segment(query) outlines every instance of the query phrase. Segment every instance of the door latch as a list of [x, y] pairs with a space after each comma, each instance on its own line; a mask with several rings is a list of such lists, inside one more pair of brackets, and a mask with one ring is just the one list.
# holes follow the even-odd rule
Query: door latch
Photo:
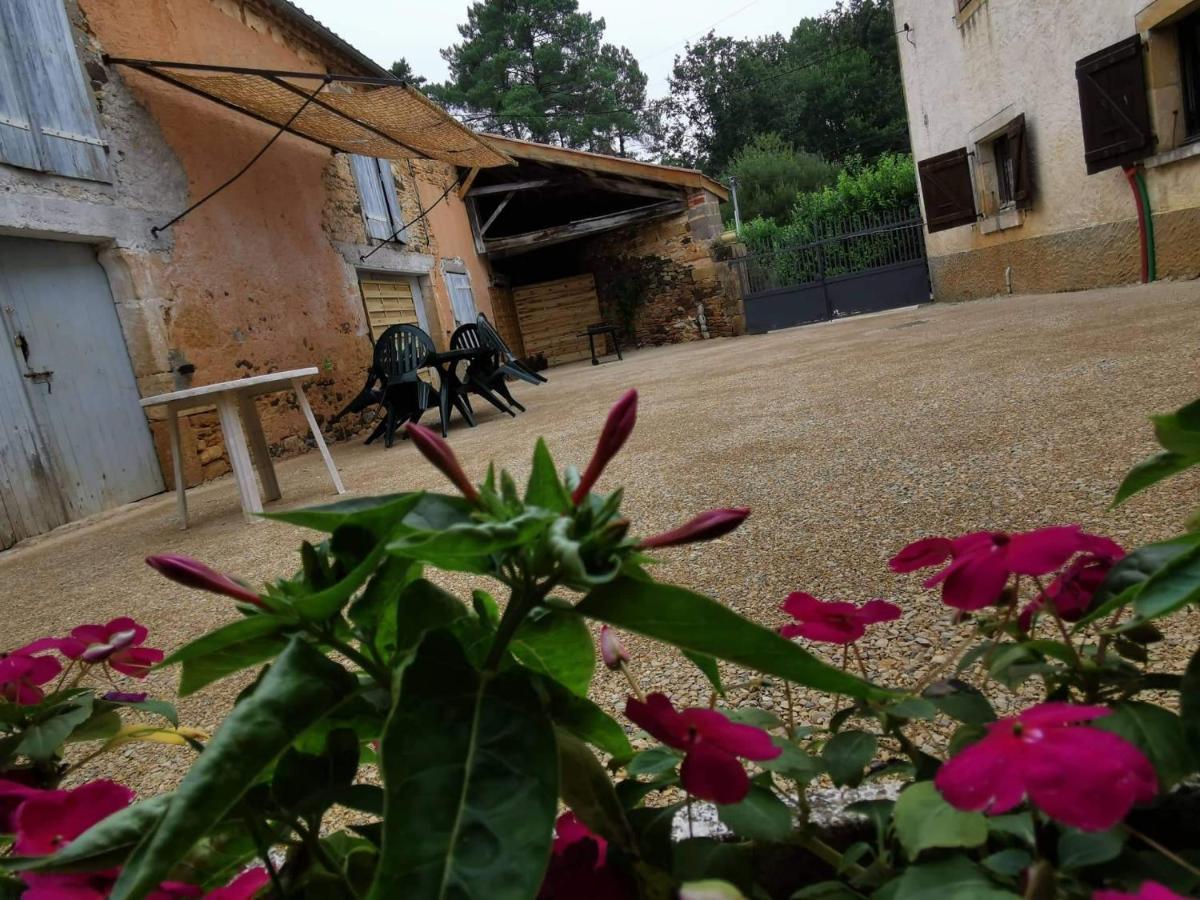
[[48, 388], [48, 393], [52, 393], [52, 382], [53, 370], [47, 370], [45, 371], [23, 373], [23, 377], [29, 379], [36, 384], [46, 384]]

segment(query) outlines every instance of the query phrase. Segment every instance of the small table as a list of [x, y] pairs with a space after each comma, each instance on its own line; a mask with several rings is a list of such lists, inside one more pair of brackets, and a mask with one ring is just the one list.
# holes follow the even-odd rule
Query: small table
[[243, 509], [248, 519], [262, 511], [262, 502], [252, 469], [256, 467], [267, 501], [278, 499], [282, 496], [269, 453], [267, 443], [253, 398], [258, 394], [291, 389], [295, 394], [338, 494], [346, 493], [303, 389], [301, 379], [319, 374], [315, 367], [273, 373], [182, 390], [144, 398], [141, 407], [166, 406], [181, 530], [188, 527], [187, 507], [177, 414], [180, 410], [215, 404], [225, 442], [226, 452], [239, 492]]
[[599, 323], [588, 326], [586, 331], [577, 336], [582, 337], [588, 337], [592, 366], [599, 365], [600, 361], [596, 354], [595, 337], [599, 335], [608, 335], [612, 340], [618, 360], [623, 360], [616, 327], [605, 323]]
[[471, 360], [491, 352], [485, 348], [472, 347], [429, 353], [425, 363], [437, 371], [440, 379], [439, 396], [439, 408], [443, 438], [446, 434], [451, 403], [458, 410], [470, 427], [475, 427], [476, 423], [469, 406], [461, 397], [462, 385], [455, 372], [457, 363], [464, 360]]

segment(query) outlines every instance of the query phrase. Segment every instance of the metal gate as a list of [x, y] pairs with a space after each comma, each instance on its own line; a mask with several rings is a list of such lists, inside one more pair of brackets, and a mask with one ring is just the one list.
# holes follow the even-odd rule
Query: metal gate
[[930, 300], [930, 286], [921, 219], [909, 211], [851, 219], [836, 229], [817, 230], [812, 241], [731, 259], [740, 279], [744, 300], [747, 332], [754, 333], [911, 305]]
[[105, 273], [96, 260], [93, 247], [85, 244], [0, 237], [0, 549], [56, 526], [163, 490], [162, 476]]

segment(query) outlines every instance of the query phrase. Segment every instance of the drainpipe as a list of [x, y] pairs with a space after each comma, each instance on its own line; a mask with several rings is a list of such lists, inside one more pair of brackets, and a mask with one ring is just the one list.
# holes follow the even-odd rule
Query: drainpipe
[[737, 190], [737, 180], [736, 176], [730, 176], [729, 182], [730, 182], [731, 197], [733, 205], [735, 228], [735, 232], [740, 235], [742, 226], [741, 224], [740, 211]]

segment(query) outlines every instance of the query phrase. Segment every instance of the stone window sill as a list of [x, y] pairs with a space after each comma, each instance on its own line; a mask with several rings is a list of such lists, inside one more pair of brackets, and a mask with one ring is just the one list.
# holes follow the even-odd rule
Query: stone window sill
[[1166, 165], [1186, 159], [1200, 156], [1200, 140], [1193, 140], [1193, 142], [1158, 154], [1143, 161], [1144, 167], [1148, 169]]
[[992, 216], [985, 217], [979, 221], [979, 229], [982, 234], [989, 234], [1017, 227], [1023, 224], [1023, 215], [1021, 210], [1014, 208], [1002, 210]]

